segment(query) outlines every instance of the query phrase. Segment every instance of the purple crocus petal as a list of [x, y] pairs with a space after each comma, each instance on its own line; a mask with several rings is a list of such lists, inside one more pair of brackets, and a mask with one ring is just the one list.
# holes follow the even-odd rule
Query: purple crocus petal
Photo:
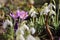
[[18, 23], [16, 22], [14, 27], [15, 33], [18, 28]]
[[26, 19], [28, 16], [28, 12], [22, 11], [21, 10], [20, 17], [22, 19]]
[[13, 13], [11, 14], [10, 12], [10, 15], [13, 19], [14, 17]]
[[20, 10], [17, 10], [16, 12], [19, 17], [21, 12], [20, 11]]
[[28, 16], [28, 12], [26, 12], [26, 16], [24, 18], [25, 20]]
[[10, 12], [10, 16], [14, 19], [18, 18], [17, 17], [17, 14], [16, 17], [13, 13], [11, 14]]

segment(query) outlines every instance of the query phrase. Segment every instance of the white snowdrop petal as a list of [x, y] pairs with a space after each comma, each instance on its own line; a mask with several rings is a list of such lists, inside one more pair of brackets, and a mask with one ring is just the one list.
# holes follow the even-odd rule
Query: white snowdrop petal
[[35, 28], [32, 27], [30, 30], [30, 31], [33, 35], [36, 31]]
[[44, 14], [46, 14], [47, 15], [50, 10], [48, 7], [48, 6], [44, 8]]
[[51, 10], [50, 15], [53, 15], [51, 14], [56, 15], [55, 11]]
[[32, 35], [28, 35], [26, 39], [27, 40], [35, 40], [35, 39]]
[[25, 24], [23, 25], [24, 29], [30, 30], [29, 29], [29, 27]]
[[24, 35], [24, 31], [22, 30], [20, 30], [21, 34]]
[[13, 26], [11, 21], [7, 20], [5, 20], [5, 23], [4, 21], [3, 26], [4, 30], [7, 26], [8, 25]]
[[7, 26], [7, 22], [4, 22], [3, 25], [4, 30]]
[[16, 40], [25, 40], [24, 36], [20, 34], [20, 35], [16, 37]]
[[12, 22], [8, 20], [7, 21], [10, 26], [13, 26]]
[[29, 12], [30, 15], [34, 10], [32, 7]]
[[52, 8], [56, 9], [55, 4], [54, 6], [51, 2], [48, 6], [48, 8], [54, 7]]
[[36, 40], [40, 40], [40, 38], [39, 37], [35, 37]]

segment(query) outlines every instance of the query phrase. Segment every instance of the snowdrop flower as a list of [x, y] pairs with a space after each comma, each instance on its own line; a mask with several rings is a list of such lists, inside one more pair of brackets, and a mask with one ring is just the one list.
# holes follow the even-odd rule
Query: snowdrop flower
[[50, 13], [50, 15], [53, 15], [51, 14], [56, 15], [55, 11], [53, 10], [51, 10]]
[[20, 35], [20, 34], [24, 35], [24, 31], [22, 30], [20, 29], [22, 28], [18, 28], [16, 32], [16, 35]]
[[54, 6], [51, 2], [48, 6], [48, 8], [54, 7], [52, 8], [56, 9], [55, 4]]
[[24, 35], [25, 30], [29, 31], [29, 27], [25, 24], [24, 24], [18, 28], [16, 32], [16, 34], [17, 36], [20, 32], [20, 34]]
[[48, 12], [50, 12], [50, 10], [47, 5], [44, 9], [44, 14], [46, 14], [47, 16]]
[[40, 40], [40, 38], [36, 36], [35, 38], [36, 40]]
[[36, 17], [36, 14], [39, 14], [35, 11], [33, 11], [33, 14], [32, 12], [31, 17]]
[[36, 31], [34, 27], [30, 28], [31, 35], [32, 33], [33, 35]]
[[29, 12], [29, 13], [31, 16], [32, 17], [36, 17], [36, 14], [38, 14], [35, 10], [35, 9], [32, 5], [32, 7]]
[[35, 38], [30, 34], [29, 34], [26, 39], [27, 40], [35, 40]]
[[51, 12], [51, 7], [54, 7], [55, 9], [55, 4], [54, 6], [51, 2], [48, 6], [48, 3], [46, 3], [45, 2], [44, 7], [45, 5], [44, 10], [41, 11], [41, 14], [45, 14], [48, 15], [48, 12]]
[[21, 27], [20, 26], [21, 30], [25, 31], [25, 30], [29, 31], [29, 27], [25, 24], [24, 23]]
[[21, 34], [17, 36], [16, 39], [17, 40], [25, 40], [24, 36]]
[[3, 27], [4, 29], [8, 26], [6, 25], [10, 25], [12, 27], [13, 26], [12, 22], [7, 19], [8, 20], [5, 20], [4, 24], [3, 22]]
[[30, 15], [34, 10], [34, 7], [32, 6], [29, 12]]

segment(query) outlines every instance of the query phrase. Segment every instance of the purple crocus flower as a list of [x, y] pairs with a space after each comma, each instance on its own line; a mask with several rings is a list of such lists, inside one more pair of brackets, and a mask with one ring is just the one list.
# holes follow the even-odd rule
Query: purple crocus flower
[[23, 20], [27, 18], [28, 16], [28, 12], [17, 10], [17, 13], [19, 17]]
[[10, 12], [10, 16], [16, 21], [14, 27], [14, 29], [15, 33], [18, 28], [18, 23], [16, 19], [18, 18], [18, 14], [16, 13], [17, 14], [11, 13]]
[[14, 20], [17, 19], [18, 15], [17, 14], [15, 15], [12, 13], [10, 13], [10, 15]]

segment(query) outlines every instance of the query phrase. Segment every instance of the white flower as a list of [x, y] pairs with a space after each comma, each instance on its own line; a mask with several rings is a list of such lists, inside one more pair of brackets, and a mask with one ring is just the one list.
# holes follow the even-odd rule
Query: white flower
[[[39, 13], [48, 15], [49, 12], [51, 12], [51, 10], [53, 10], [53, 9], [51, 9], [53, 7], [56, 8], [55, 5], [54, 5], [51, 3], [48, 6], [46, 2], [45, 5], [44, 9]], [[52, 12], [53, 12], [53, 11]]]
[[17, 36], [21, 34], [24, 35], [24, 31], [22, 30], [20, 29], [22, 28], [18, 28], [16, 32], [16, 34]]
[[17, 36], [16, 35], [16, 40], [25, 40], [24, 36], [21, 34]]
[[30, 15], [34, 10], [34, 7], [32, 6], [29, 12]]
[[31, 35], [32, 33], [33, 35], [36, 31], [34, 27], [30, 28]]
[[25, 24], [23, 24], [21, 28], [22, 30], [26, 30], [29, 31], [29, 27]]
[[46, 14], [47, 16], [48, 12], [50, 12], [50, 10], [47, 5], [44, 9], [44, 14]]
[[55, 4], [54, 6], [51, 2], [48, 6], [48, 8], [54, 7], [52, 8], [56, 9]]
[[25, 30], [29, 31], [29, 27], [25, 24], [24, 24], [18, 28], [16, 32], [16, 35], [20, 35], [20, 34], [24, 35]]
[[32, 7], [29, 12], [29, 13], [31, 16], [32, 17], [36, 17], [36, 14], [38, 14], [35, 10], [35, 9], [32, 5]]
[[29, 34], [26, 39], [27, 40], [35, 40], [35, 38], [31, 35]]
[[55, 11], [51, 10], [50, 13], [50, 15], [53, 15], [51, 14], [56, 15]]
[[7, 19], [8, 20], [5, 20], [4, 24], [3, 22], [3, 27], [4, 29], [8, 26], [6, 25], [10, 25], [12, 27], [13, 26], [12, 22]]
[[40, 38], [36, 36], [35, 38], [36, 40], [40, 40]]

